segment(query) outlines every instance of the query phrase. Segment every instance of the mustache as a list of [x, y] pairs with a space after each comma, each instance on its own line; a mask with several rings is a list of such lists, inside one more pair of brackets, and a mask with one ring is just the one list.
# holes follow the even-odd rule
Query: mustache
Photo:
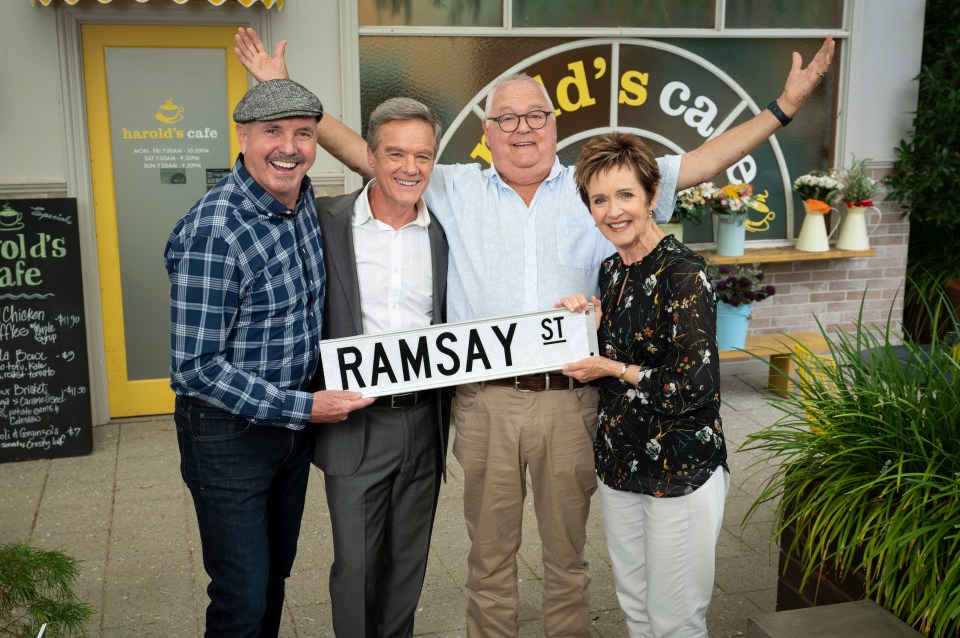
[[298, 153], [289, 155], [281, 152], [275, 152], [266, 159], [271, 162], [275, 161], [288, 162], [302, 163], [306, 160], [303, 155]]

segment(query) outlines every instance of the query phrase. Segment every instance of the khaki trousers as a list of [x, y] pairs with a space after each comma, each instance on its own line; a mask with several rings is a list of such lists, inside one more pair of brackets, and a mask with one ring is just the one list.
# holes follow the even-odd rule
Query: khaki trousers
[[467, 598], [467, 634], [476, 637], [513, 637], [518, 635], [518, 581], [516, 556], [521, 542], [521, 527], [527, 474], [531, 484], [539, 533], [542, 541], [544, 630], [548, 637], [577, 637], [590, 635], [588, 562], [584, 552], [590, 499], [597, 488], [592, 445], [597, 429], [597, 393], [595, 388], [524, 393], [508, 387], [467, 383], [456, 390], [454, 453], [464, 470], [464, 511], [471, 547], [468, 559]]

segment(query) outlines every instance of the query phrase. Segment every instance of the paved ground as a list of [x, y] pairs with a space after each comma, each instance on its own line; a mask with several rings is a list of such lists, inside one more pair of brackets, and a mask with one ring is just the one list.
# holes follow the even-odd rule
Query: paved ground
[[[170, 417], [118, 421], [94, 428], [94, 451], [92, 456], [0, 464], [0, 543], [28, 539], [46, 547], [63, 547], [83, 561], [77, 595], [100, 611], [90, 626], [90, 636], [103, 638], [201, 636], [206, 584], [191, 499], [180, 478], [174, 428]], [[767, 404], [771, 396], [763, 391], [766, 373], [737, 375], [724, 373], [722, 414], [731, 452], [732, 485], [718, 551], [716, 586], [708, 620], [712, 637], [744, 636], [748, 617], [775, 610], [776, 555], [770, 555], [767, 541], [772, 517], [768, 506], [741, 530], [741, 519], [757, 493], [761, 480], [746, 453], [735, 451], [748, 433], [776, 419], [779, 413]], [[458, 465], [451, 455], [448, 484], [443, 486], [426, 580], [416, 623], [417, 636], [464, 636], [466, 532], [462, 517], [462, 481]], [[298, 558], [289, 582], [283, 636], [311, 637], [332, 635], [326, 578], [332, 554], [321, 473], [313, 469]], [[608, 637], [626, 636], [625, 626], [616, 600], [596, 497], [590, 518], [588, 551], [592, 575], [591, 593], [594, 635]], [[520, 600], [521, 636], [542, 636], [540, 545], [531, 504], [528, 500], [520, 562]]]

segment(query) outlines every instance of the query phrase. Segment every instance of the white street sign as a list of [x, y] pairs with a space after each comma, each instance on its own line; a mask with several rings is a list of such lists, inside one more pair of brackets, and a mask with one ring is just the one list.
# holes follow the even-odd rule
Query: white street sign
[[558, 370], [565, 364], [596, 354], [598, 350], [593, 307], [586, 313], [571, 313], [561, 308], [512, 316], [433, 326], [427, 328], [374, 335], [368, 335], [321, 341], [320, 352], [326, 388], [333, 390], [354, 390], [373, 397], [534, 373]]

